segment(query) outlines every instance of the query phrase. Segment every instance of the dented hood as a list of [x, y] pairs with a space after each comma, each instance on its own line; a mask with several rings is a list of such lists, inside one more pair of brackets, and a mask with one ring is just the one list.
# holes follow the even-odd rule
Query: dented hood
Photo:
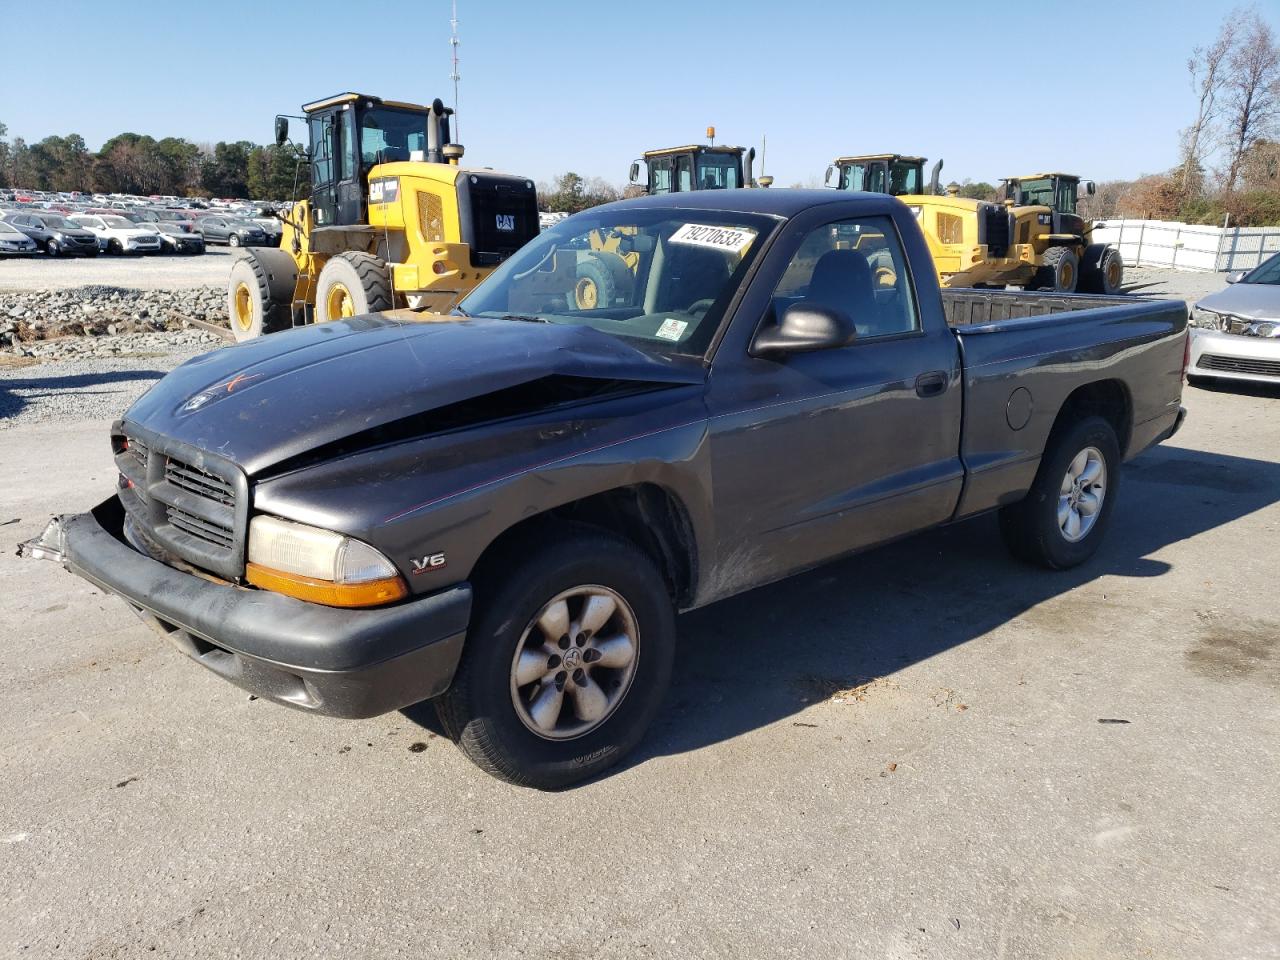
[[621, 339], [590, 328], [558, 324], [452, 317], [406, 320], [393, 315], [370, 315], [270, 335], [192, 359], [161, 379], [126, 412], [124, 420], [231, 459], [252, 475], [283, 461], [362, 432], [415, 418], [429, 431], [430, 418], [420, 416], [438, 408], [552, 376], [673, 385], [701, 382], [702, 366], [691, 361], [675, 361], [637, 349]]

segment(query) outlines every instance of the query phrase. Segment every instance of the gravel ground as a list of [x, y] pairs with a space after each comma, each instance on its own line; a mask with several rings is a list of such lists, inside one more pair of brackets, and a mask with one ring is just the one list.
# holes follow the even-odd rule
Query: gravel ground
[[101, 255], [95, 258], [50, 258], [42, 256], [25, 259], [0, 259], [0, 291], [30, 291], [42, 289], [65, 289], [89, 285], [102, 285], [136, 289], [179, 289], [209, 285], [222, 287], [227, 283], [231, 262], [239, 253], [226, 247], [209, 247], [202, 256], [154, 256], [138, 257]]

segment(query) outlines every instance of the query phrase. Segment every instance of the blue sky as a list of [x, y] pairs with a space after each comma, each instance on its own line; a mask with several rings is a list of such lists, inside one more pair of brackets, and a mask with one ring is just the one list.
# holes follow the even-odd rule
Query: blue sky
[[[721, 141], [755, 146], [768, 134], [767, 170], [783, 185], [820, 176], [835, 154], [890, 150], [945, 158], [944, 179], [984, 179], [1051, 166], [1097, 179], [1126, 178], [1171, 167], [1176, 161], [1178, 130], [1189, 122], [1194, 105], [1184, 63], [1194, 45], [1210, 43], [1233, 0], [1056, 5], [919, 0], [909, 3], [809, 0], [785, 2], [459, 0], [461, 70], [460, 132], [470, 162], [546, 179], [567, 169], [620, 184], [642, 149], [696, 141], [715, 123]], [[78, 131], [93, 148], [121, 130], [197, 141], [270, 140], [273, 115], [348, 88], [396, 99], [451, 102], [448, 0], [362, 2], [59, 0], [49, 22], [56, 32], [35, 44], [54, 69], [41, 70], [26, 58], [8, 59], [0, 101], [0, 121], [28, 141]], [[35, 22], [39, 7], [28, 0], [4, 0], [5, 23]], [[11, 80], [23, 68], [35, 71], [23, 87]]]

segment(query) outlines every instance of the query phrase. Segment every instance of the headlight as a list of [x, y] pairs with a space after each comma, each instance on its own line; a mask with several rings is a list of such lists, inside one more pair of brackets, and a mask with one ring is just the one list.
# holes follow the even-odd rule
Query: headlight
[[1267, 338], [1280, 338], [1280, 322], [1266, 321], [1256, 321], [1246, 326], [1246, 334], [1253, 336]]
[[1221, 330], [1222, 327], [1220, 315], [1196, 306], [1192, 308], [1191, 315], [1191, 325], [1199, 328], [1206, 329]]
[[313, 602], [342, 607], [363, 607], [389, 603], [407, 596], [407, 587], [393, 564], [372, 546], [337, 533], [265, 515], [253, 517], [249, 525], [247, 579], [256, 586]]

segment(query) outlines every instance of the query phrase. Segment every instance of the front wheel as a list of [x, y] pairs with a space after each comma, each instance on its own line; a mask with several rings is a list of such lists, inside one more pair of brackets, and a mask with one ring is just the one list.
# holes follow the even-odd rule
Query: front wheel
[[57, 242], [52, 239], [48, 241], [46, 248], [47, 255], [55, 258], [60, 256], [61, 250]]
[[488, 565], [495, 575], [477, 581], [476, 616], [459, 669], [449, 690], [435, 704], [443, 726], [472, 762], [495, 777], [517, 785], [553, 790], [587, 778], [615, 764], [638, 743], [659, 709], [669, 681], [675, 646], [674, 610], [665, 582], [650, 557], [629, 541], [595, 528], [572, 526], [570, 536], [532, 537], [509, 550], [501, 562]]
[[1076, 253], [1070, 247], [1052, 247], [1044, 252], [1042, 264], [1035, 275], [1034, 282], [1037, 289], [1050, 290], [1061, 293], [1072, 293], [1076, 291], [1079, 277], [1079, 263]]
[[241, 244], [240, 238], [235, 234], [230, 234], [227, 241], [229, 246], [234, 247], [239, 247]]
[[1120, 454], [1116, 434], [1110, 423], [1099, 417], [1089, 417], [1066, 429], [1054, 432], [1029, 493], [1021, 502], [1002, 508], [999, 516], [1001, 532], [1011, 552], [1024, 561], [1053, 569], [1067, 569], [1087, 561], [1099, 548], [1118, 494], [1120, 475]]

